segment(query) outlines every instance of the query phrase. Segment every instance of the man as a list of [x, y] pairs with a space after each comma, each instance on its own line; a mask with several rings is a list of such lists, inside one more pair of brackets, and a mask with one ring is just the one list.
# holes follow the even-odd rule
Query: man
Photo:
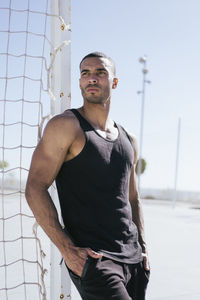
[[[145, 292], [148, 280], [149, 272], [146, 244], [144, 238], [144, 231], [143, 220], [140, 202], [136, 186], [134, 169], [137, 158], [136, 140], [127, 134], [125, 130], [110, 119], [109, 114], [112, 89], [117, 88], [118, 80], [115, 76], [115, 66], [113, 60], [102, 53], [94, 52], [84, 57], [80, 64], [80, 87], [84, 102], [82, 107], [77, 110], [68, 110], [50, 120], [45, 129], [44, 134], [33, 155], [32, 161], [26, 188], [26, 197], [37, 221], [60, 251], [73, 281], [77, 288], [83, 300], [107, 300], [111, 299], [120, 300], [140, 300], [145, 299]], [[56, 178], [58, 192], [65, 229], [63, 230], [59, 222], [57, 212], [49, 194], [48, 188]]]

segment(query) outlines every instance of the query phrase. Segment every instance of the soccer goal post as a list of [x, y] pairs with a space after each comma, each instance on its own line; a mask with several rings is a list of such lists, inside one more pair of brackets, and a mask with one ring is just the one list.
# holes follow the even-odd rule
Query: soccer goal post
[[[39, 226], [35, 223], [35, 219], [25, 200], [25, 186], [32, 154], [42, 134], [43, 129], [46, 123], [53, 115], [58, 114], [70, 107], [70, 0], [27, 0], [21, 1], [8, 0], [0, 2], [0, 131], [0, 300], [40, 300], [71, 299], [70, 280], [65, 266], [60, 264], [60, 255]], [[56, 206], [60, 212], [56, 190], [53, 185], [50, 191]]]
[[[52, 19], [51, 28], [51, 40], [53, 47], [51, 54], [51, 58], [54, 62], [51, 75], [51, 92], [53, 93], [51, 101], [51, 111], [52, 115], [58, 114], [70, 107], [71, 97], [71, 88], [70, 90], [71, 82], [71, 50], [70, 45], [71, 17], [70, 19], [71, 9], [70, 0], [60, 0], [58, 5], [52, 0], [51, 3], [51, 11], [52, 15], [59, 15], [59, 20], [56, 18]], [[51, 300], [57, 299], [59, 294], [60, 299], [66, 300], [71, 298], [71, 288], [69, 274], [63, 261], [61, 264], [62, 259], [60, 254], [56, 247], [51, 243], [51, 284], [50, 288], [51, 292]], [[60, 211], [57, 192], [54, 184], [51, 189], [51, 195], [58, 211]]]

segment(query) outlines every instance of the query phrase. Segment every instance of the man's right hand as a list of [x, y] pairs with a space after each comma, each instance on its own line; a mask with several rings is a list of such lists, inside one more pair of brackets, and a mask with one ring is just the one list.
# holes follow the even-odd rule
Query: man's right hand
[[69, 246], [71, 247], [68, 250], [67, 257], [64, 257], [64, 259], [69, 269], [73, 271], [74, 273], [80, 277], [81, 277], [83, 270], [84, 266], [86, 262], [87, 257], [90, 256], [96, 259], [102, 258], [103, 254], [95, 252], [95, 251], [89, 248], [82, 248], [73, 246]]

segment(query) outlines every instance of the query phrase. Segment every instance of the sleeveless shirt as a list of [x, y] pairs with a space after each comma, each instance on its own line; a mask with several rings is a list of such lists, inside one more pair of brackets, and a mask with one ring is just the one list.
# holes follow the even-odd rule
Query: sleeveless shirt
[[115, 124], [118, 130], [118, 137], [114, 140], [108, 140], [101, 136], [81, 114], [73, 108], [72, 111], [79, 121], [86, 138], [85, 144], [81, 152], [69, 161], [64, 162], [56, 178], [56, 183], [65, 230], [77, 247], [87, 247], [100, 252], [105, 256], [114, 260], [126, 263], [139, 263], [142, 259], [142, 251], [138, 241], [138, 233], [136, 225], [132, 222], [132, 214], [129, 199], [129, 180], [134, 158], [134, 153], [132, 145], [126, 132], [120, 125]]

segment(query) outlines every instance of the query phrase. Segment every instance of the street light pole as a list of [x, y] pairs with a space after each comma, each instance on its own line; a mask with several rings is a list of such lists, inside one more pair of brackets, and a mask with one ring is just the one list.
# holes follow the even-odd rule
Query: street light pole
[[177, 186], [178, 172], [179, 158], [180, 146], [180, 142], [181, 126], [181, 117], [179, 117], [178, 122], [178, 128], [177, 139], [176, 156], [175, 173], [174, 183], [173, 200], [173, 208], [175, 207], [177, 198]]
[[145, 89], [146, 83], [151, 83], [150, 81], [146, 80], [146, 74], [148, 73], [148, 69], [146, 67], [146, 63], [147, 59], [145, 55], [139, 59], [139, 61], [142, 65], [143, 63], [143, 70], [142, 68], [143, 78], [142, 91], [137, 91], [139, 92], [137, 93], [142, 95], [141, 112], [140, 129], [140, 134], [139, 151], [138, 169], [138, 189], [140, 193], [140, 178], [142, 171], [142, 155], [143, 137], [144, 117], [145, 99]]

